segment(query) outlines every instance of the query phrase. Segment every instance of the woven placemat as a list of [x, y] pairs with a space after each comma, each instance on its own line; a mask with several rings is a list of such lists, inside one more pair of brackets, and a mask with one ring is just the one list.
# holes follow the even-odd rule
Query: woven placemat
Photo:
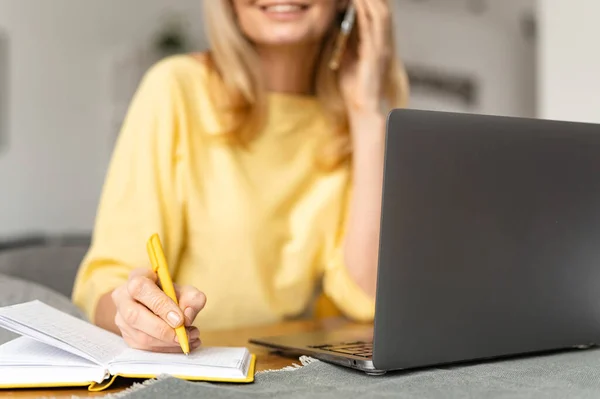
[[359, 372], [307, 358], [300, 358], [303, 367], [289, 368], [283, 371], [256, 374], [255, 384], [241, 385], [194, 383], [168, 377], [164, 377], [133, 386], [130, 390], [107, 396], [111, 399], [163, 398], [170, 397], [179, 399], [198, 398], [230, 399], [275, 398], [295, 399], [300, 398], [315, 398], [319, 399], [363, 397], [374, 398], [411, 398], [428, 399], [481, 398], [500, 399], [511, 398], [522, 399], [541, 398], [560, 399], [571, 398], [575, 399], [600, 398], [600, 350], [594, 349], [486, 363], [459, 367], [437, 368], [412, 372], [391, 373], [381, 377], [371, 377]]

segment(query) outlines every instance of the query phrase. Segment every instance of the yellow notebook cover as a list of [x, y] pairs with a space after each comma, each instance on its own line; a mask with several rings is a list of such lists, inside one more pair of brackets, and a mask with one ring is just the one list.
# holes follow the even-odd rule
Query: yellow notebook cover
[[92, 391], [100, 391], [110, 387], [117, 377], [141, 379], [147, 379], [167, 375], [191, 381], [250, 383], [254, 381], [256, 357], [243, 347], [201, 347], [193, 351], [187, 356], [182, 353], [170, 354], [141, 351], [129, 348], [120, 337], [83, 320], [59, 311], [39, 301], [25, 303], [0, 308], [0, 326], [23, 336], [0, 346], [0, 389], [71, 387], [87, 387]]
[[[41, 370], [22, 370], [29, 375], [30, 380], [34, 381], [38, 378], [42, 377], [35, 382], [29, 382], [25, 381], [17, 382], [9, 382], [5, 381], [0, 384], [0, 390], [23, 389], [71, 388], [82, 387], [87, 387], [89, 391], [96, 392], [102, 391], [108, 389], [114, 382], [118, 378], [145, 379], [153, 379], [158, 377], [158, 375], [137, 375], [133, 374], [115, 375], [110, 376], [102, 382], [88, 381], [68, 382], [68, 369], [64, 372], [63, 376], [55, 381], [43, 380], [43, 377], [37, 374]], [[248, 373], [245, 377], [239, 378], [201, 377], [190, 377], [183, 375], [171, 375], [171, 377], [178, 378], [189, 381], [204, 382], [216, 382], [245, 384], [254, 382], [256, 359], [256, 355], [251, 355], [249, 364]]]

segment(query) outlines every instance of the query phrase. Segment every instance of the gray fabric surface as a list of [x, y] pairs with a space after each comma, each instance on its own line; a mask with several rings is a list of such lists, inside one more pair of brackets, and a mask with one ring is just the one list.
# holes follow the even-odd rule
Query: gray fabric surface
[[[389, 374], [382, 377], [368, 377], [361, 373], [320, 362], [315, 362], [296, 370], [257, 374], [255, 384], [242, 385], [194, 383], [172, 378], [160, 379], [115, 396], [127, 399], [172, 397], [180, 399], [191, 398], [265, 398], [283, 397], [287, 399], [304, 398], [344, 398], [362, 396], [372, 398], [501, 398], [572, 398], [576, 399], [600, 398], [600, 350], [594, 349], [457, 367]], [[0, 307], [38, 299], [56, 308], [81, 318], [86, 318], [69, 300], [72, 283], [78, 266], [86, 251], [86, 247], [38, 247], [0, 252]], [[18, 336], [0, 328], [0, 345]]]
[[172, 378], [164, 378], [117, 395], [111, 395], [126, 399], [171, 397], [180, 399], [195, 398], [233, 399], [238, 398], [284, 398], [288, 399], [305, 398], [349, 398], [353, 397], [384, 398], [420, 398], [424, 399], [481, 398], [501, 399], [508, 398], [522, 399], [527, 398], [568, 398], [579, 399], [600, 397], [600, 350], [584, 350], [571, 352], [450, 368], [441, 368], [413, 372], [395, 373], [380, 377], [369, 377], [361, 373], [320, 362], [312, 363], [298, 370], [258, 374], [255, 383], [250, 385], [237, 385], [194, 383]]
[[76, 273], [88, 247], [84, 245], [40, 245], [38, 246], [19, 248], [0, 251], [0, 274], [16, 277], [46, 286], [68, 297], [71, 295], [73, 285]]
[[[69, 298], [60, 293], [39, 284], [27, 281], [14, 277], [0, 274], [0, 307], [16, 304], [33, 300], [40, 300], [53, 307], [80, 318], [85, 319], [83, 313], [71, 302]], [[0, 345], [13, 339], [18, 337], [18, 336], [0, 327]]]

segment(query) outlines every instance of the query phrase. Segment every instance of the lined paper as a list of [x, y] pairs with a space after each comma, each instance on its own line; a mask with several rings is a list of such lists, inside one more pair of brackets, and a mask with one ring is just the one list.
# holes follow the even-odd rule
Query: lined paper
[[149, 352], [132, 349], [128, 349], [113, 360], [112, 364], [153, 364], [176, 365], [180, 364], [191, 366], [206, 366], [228, 368], [240, 368], [248, 354], [247, 348], [213, 347], [203, 347], [192, 352], [187, 356], [183, 354], [159, 353]]
[[106, 365], [127, 347], [122, 338], [99, 327], [53, 308], [39, 301], [33, 301], [0, 309], [0, 325], [12, 331], [71, 352], [102, 365]]
[[0, 346], [0, 364], [3, 366], [46, 366], [69, 367], [83, 367], [100, 368], [100, 366], [88, 360], [50, 345], [40, 342], [28, 337], [20, 337]]

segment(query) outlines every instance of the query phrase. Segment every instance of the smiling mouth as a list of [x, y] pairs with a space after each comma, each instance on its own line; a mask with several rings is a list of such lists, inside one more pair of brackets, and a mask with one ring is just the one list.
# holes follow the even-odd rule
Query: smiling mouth
[[283, 14], [288, 13], [293, 13], [305, 11], [309, 8], [309, 5], [293, 3], [288, 3], [286, 4], [280, 4], [264, 5], [260, 6], [260, 9], [265, 12], [272, 13], [279, 13]]

